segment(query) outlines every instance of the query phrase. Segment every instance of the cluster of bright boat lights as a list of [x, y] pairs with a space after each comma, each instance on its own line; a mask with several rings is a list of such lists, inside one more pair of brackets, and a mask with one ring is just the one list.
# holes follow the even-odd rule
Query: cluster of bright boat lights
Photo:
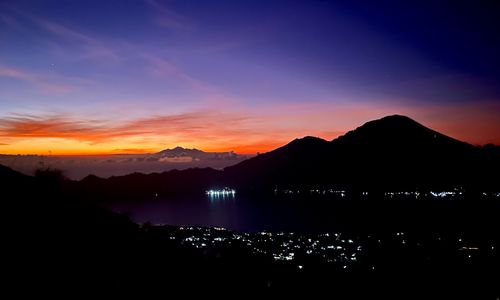
[[206, 191], [206, 194], [211, 197], [224, 196], [234, 196], [236, 192], [234, 189], [224, 188], [225, 189], [215, 190], [210, 190]]

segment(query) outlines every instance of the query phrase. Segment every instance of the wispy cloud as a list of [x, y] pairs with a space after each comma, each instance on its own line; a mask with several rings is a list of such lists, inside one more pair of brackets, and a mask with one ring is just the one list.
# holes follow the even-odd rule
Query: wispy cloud
[[155, 0], [145, 0], [145, 3], [149, 6], [153, 13], [153, 22], [157, 25], [164, 28], [177, 31], [182, 30], [182, 31], [189, 30], [193, 29], [193, 24], [188, 19], [181, 15], [175, 12], [171, 9]]
[[150, 148], [120, 148], [118, 149], [113, 149], [113, 153], [114, 152], [122, 154], [135, 154], [146, 153], [150, 153], [155, 152], [156, 149]]
[[[116, 124], [101, 120], [78, 118], [74, 116], [61, 114], [57, 115], [11, 115], [0, 119], [0, 137], [12, 140], [31, 140], [34, 145], [37, 139], [56, 138], [69, 140], [90, 145], [106, 144], [110, 147], [107, 151], [113, 151], [118, 148], [114, 144], [138, 145], [143, 149], [160, 149], [166, 146], [182, 145], [200, 147], [206, 150], [235, 150], [247, 153], [268, 150], [273, 147], [281, 145], [296, 134], [295, 130], [290, 131], [282, 129], [277, 130], [272, 124], [272, 118], [233, 112], [234, 113], [220, 112], [212, 110], [203, 110], [185, 113], [155, 116], [130, 120]], [[133, 149], [128, 147], [123, 149]]]
[[147, 70], [151, 75], [159, 77], [168, 78], [172, 78], [177, 80], [195, 90], [213, 95], [216, 94], [220, 94], [217, 88], [210, 84], [196, 78], [192, 76], [180, 69], [177, 65], [170, 61], [166, 59], [159, 56], [147, 53], [142, 55], [144, 59], [148, 62]]
[[38, 18], [34, 18], [32, 19], [47, 31], [63, 39], [79, 43], [81, 46], [81, 57], [84, 59], [103, 59], [115, 61], [119, 60], [119, 56], [117, 55], [115, 50], [105, 45], [98, 40], [90, 36], [80, 32], [67, 26], [64, 26], [55, 22]]
[[[15, 14], [11, 16], [5, 17], [0, 16], [0, 20], [7, 24], [12, 28], [21, 28], [21, 24], [29, 24], [41, 29], [56, 38], [51, 42], [47, 40], [45, 42], [53, 46], [57, 47], [59, 51], [67, 51], [71, 53], [71, 57], [75, 57], [81, 59], [90, 59], [104, 61], [116, 61], [120, 59], [115, 48], [110, 46], [98, 39], [71, 26], [64, 24], [35, 15], [28, 12], [14, 9]], [[70, 49], [66, 48], [68, 44], [71, 45]], [[23, 26], [24, 30], [30, 27]]]
[[[265, 109], [237, 107], [234, 111], [220, 111], [213, 109], [207, 109], [175, 114], [161, 114], [115, 122], [104, 119], [87, 118], [70, 114], [36, 115], [10, 115], [0, 118], [0, 140], [8, 142], [4, 149], [9, 149], [10, 153], [29, 153], [32, 146], [45, 152], [46, 147], [57, 148], [57, 144], [52, 139], [61, 139], [67, 149], [73, 149], [72, 153], [86, 153], [76, 151], [83, 148], [90, 152], [97, 148], [100, 153], [117, 153], [119, 148], [126, 153], [135, 153], [150, 152], [177, 145], [198, 148], [209, 151], [224, 151], [233, 150], [243, 153], [265, 152], [285, 144], [294, 138], [310, 135], [331, 139], [370, 120], [394, 113], [405, 114], [434, 129], [466, 141], [477, 144], [500, 143], [498, 114], [500, 110], [496, 102], [486, 102], [473, 107], [467, 104], [459, 107], [435, 106], [433, 115], [427, 110], [392, 104], [384, 107], [378, 105], [376, 109], [364, 105], [358, 106], [340, 106], [324, 104], [270, 106]], [[24, 149], [16, 148], [16, 145], [23, 145]]]
[[4, 66], [0, 65], [0, 77], [11, 78], [27, 82], [35, 86], [41, 90], [48, 93], [53, 94], [60, 94], [68, 92], [75, 89], [75, 86], [56, 82], [57, 80], [51, 76], [43, 75], [38, 73], [11, 67]]
[[77, 119], [69, 115], [51, 115], [47, 116], [25, 115], [16, 115], [0, 118], [0, 136], [12, 138], [64, 138], [97, 143], [108, 141], [112, 139], [142, 136], [178, 136], [203, 139], [207, 137], [213, 137], [215, 133], [221, 135], [241, 133], [241, 123], [245, 121], [245, 117], [206, 111], [195, 112], [173, 115], [164, 115], [127, 121], [120, 124], [111, 125], [104, 121], [89, 119]]
[[70, 119], [68, 116], [46, 116], [24, 115], [14, 115], [0, 119], [0, 136], [10, 138], [45, 138], [49, 137], [54, 138], [61, 138], [78, 139], [80, 132], [90, 134], [88, 133], [98, 134], [99, 126], [89, 120], [90, 121], [78, 121]]

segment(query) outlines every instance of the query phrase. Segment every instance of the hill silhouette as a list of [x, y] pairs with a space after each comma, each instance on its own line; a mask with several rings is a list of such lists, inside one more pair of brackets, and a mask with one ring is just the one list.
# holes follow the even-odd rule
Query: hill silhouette
[[405, 116], [393, 115], [369, 122], [331, 141], [310, 137], [295, 140], [284, 146], [268, 153], [247, 160], [223, 170], [227, 176], [234, 179], [233, 184], [240, 186], [250, 183], [257, 186], [331, 184], [349, 187], [372, 188], [434, 187], [451, 186], [478, 186], [490, 187], [498, 180], [498, 175], [491, 172], [491, 168], [499, 165], [499, 156], [478, 147], [459, 141], [430, 129]]
[[135, 173], [123, 176], [114, 176], [107, 179], [102, 178], [92, 175], [88, 176], [76, 184], [82, 194], [97, 197], [106, 201], [113, 201], [113, 199], [134, 199], [134, 201], [140, 200], [144, 198], [148, 199], [169, 196], [187, 196], [193, 194], [199, 194], [210, 188], [217, 185], [224, 180], [221, 179], [222, 171], [209, 168], [194, 168], [185, 170], [173, 170], [168, 172], [147, 174]]
[[[283, 188], [335, 187], [352, 190], [386, 191], [390, 190], [447, 189], [460, 187], [473, 191], [494, 191], [500, 188], [500, 175], [493, 170], [500, 169], [500, 156], [496, 146], [478, 147], [452, 138], [428, 128], [405, 116], [393, 115], [369, 122], [331, 141], [309, 136], [295, 140], [279, 148], [243, 161], [221, 171], [208, 168], [199, 169], [175, 170], [161, 173], [145, 174], [136, 173], [124, 176], [117, 176], [106, 179], [90, 176], [81, 181], [79, 185], [83, 193], [100, 197], [110, 201], [114, 198], [127, 198], [136, 199], [180, 195], [199, 195], [207, 189], [228, 186], [237, 188], [239, 192], [269, 192], [277, 186]], [[177, 152], [186, 150], [177, 148]]]

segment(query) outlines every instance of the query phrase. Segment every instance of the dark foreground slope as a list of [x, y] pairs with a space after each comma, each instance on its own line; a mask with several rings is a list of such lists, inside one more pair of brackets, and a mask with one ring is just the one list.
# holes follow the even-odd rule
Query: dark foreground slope
[[[304, 250], [295, 249], [296, 255], [293, 261], [282, 261], [253, 250], [252, 242], [271, 251], [261, 234], [225, 233], [225, 244], [215, 247], [208, 242], [220, 243], [206, 230], [165, 229], [160, 227], [138, 226], [123, 216], [112, 213], [95, 205], [92, 200], [79, 192], [80, 187], [64, 180], [56, 171], [39, 172], [36, 177], [24, 176], [6, 168], [0, 168], [0, 181], [7, 184], [2, 186], [2, 199], [4, 218], [3, 252], [4, 291], [13, 292], [20, 297], [30, 294], [39, 297], [122, 297], [142, 299], [152, 296], [170, 298], [180, 294], [187, 296], [203, 295], [234, 296], [244, 294], [262, 294], [280, 297], [300, 291], [310, 294], [329, 292], [341, 299], [364, 299], [374, 297], [415, 299], [432, 298], [495, 299], [498, 293], [498, 226], [486, 232], [454, 227], [436, 229], [423, 226], [415, 231], [404, 231], [404, 239], [399, 233], [401, 228], [395, 226], [369, 234], [335, 231], [343, 235], [342, 240], [334, 238], [322, 243], [333, 262], [326, 262], [323, 257], [308, 258]], [[318, 236], [288, 233], [275, 239], [265, 233], [268, 242], [283, 247], [283, 243], [310, 244], [312, 239], [326, 239]], [[342, 268], [342, 260], [349, 259], [339, 247], [362, 253], [352, 268]], [[484, 210], [480, 210], [462, 225], [486, 215]], [[200, 248], [192, 246], [196, 241], [208, 243]], [[462, 244], [475, 256], [469, 260]], [[487, 211], [498, 211], [498, 205], [488, 207]], [[422, 225], [428, 221], [422, 218]]]

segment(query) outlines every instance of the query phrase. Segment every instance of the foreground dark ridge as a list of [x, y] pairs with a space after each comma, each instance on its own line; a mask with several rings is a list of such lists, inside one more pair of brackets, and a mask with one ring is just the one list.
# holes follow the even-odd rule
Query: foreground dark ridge
[[[349, 206], [338, 210], [360, 214], [361, 218], [344, 220], [344, 226], [321, 235], [302, 233], [238, 233], [218, 229], [142, 226], [132, 223], [127, 217], [110, 212], [93, 204], [93, 200], [65, 180], [56, 172], [39, 172], [36, 177], [24, 176], [0, 165], [0, 177], [6, 224], [5, 246], [7, 285], [16, 290], [16, 295], [35, 290], [38, 295], [68, 295], [72, 294], [124, 296], [142, 298], [156, 293], [198, 291], [205, 293], [225, 294], [233, 290], [266, 294], [302, 291], [316, 292], [334, 289], [338, 298], [362, 298], [368, 295], [394, 298], [425, 297], [428, 293], [445, 298], [459, 298], [490, 299], [498, 295], [498, 220], [495, 216], [499, 210], [499, 201], [475, 202], [439, 202], [434, 206], [420, 207], [414, 203], [408, 207], [405, 202], [389, 203], [378, 211], [376, 206], [363, 207]], [[415, 213], [413, 226], [408, 227], [398, 221], [404, 211]], [[428, 216], [438, 214], [443, 222], [438, 226]], [[384, 226], [373, 226], [383, 220]]]
[[208, 168], [166, 172], [147, 175], [141, 174], [113, 177], [107, 180], [89, 176], [81, 182], [82, 189], [97, 196], [105, 192], [107, 200], [114, 195], [120, 198], [130, 196], [135, 199], [159, 194], [165, 196], [176, 194], [200, 194], [208, 189], [227, 186], [237, 189], [239, 193], [268, 193], [277, 187], [294, 189], [325, 188], [335, 187], [353, 191], [370, 191], [374, 192], [428, 190], [449, 190], [455, 188], [464, 188], [469, 191], [500, 191], [500, 174], [494, 170], [500, 169], [500, 151], [494, 146], [478, 147], [451, 138], [430, 129], [404, 116], [395, 115], [369, 122], [332, 141], [327, 141], [312, 137], [297, 139], [284, 146], [219, 171]]

